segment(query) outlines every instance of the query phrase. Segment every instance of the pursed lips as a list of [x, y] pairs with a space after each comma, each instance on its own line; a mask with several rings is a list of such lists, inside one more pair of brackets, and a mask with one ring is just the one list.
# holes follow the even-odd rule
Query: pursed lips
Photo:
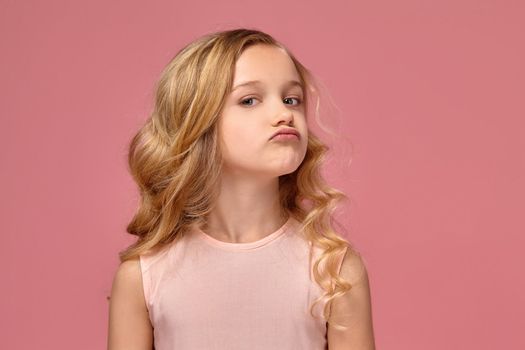
[[299, 132], [294, 129], [287, 129], [289, 128], [282, 130], [276, 132], [270, 139], [272, 139], [276, 136], [285, 134], [294, 135], [298, 138], [300, 138], [300, 136]]

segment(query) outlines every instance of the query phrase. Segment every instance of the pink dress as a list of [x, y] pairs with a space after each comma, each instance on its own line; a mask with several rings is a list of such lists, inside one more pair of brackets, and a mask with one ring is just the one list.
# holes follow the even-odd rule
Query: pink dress
[[[178, 241], [158, 251], [140, 256], [144, 293], [151, 323], [154, 328], [154, 344], [156, 350], [238, 350], [279, 349], [322, 350], [327, 348], [326, 323], [321, 317], [323, 301], [314, 308], [315, 320], [309, 313], [309, 306], [323, 292], [314, 281], [309, 258], [309, 244], [299, 233], [300, 223], [291, 216], [286, 223], [274, 232], [257, 241], [246, 243], [232, 243], [220, 241], [195, 228], [189, 231]], [[313, 253], [317, 256], [321, 252], [316, 246]]]

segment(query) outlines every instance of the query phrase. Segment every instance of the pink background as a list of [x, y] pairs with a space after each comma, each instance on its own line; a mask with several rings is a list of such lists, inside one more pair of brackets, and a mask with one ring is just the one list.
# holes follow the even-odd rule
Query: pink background
[[365, 256], [370, 276], [377, 349], [524, 349], [525, 301], [523, 270], [525, 173], [524, 2], [494, 0], [257, 2], [231, 1], [143, 2], [121, 1], [3, 1], [0, 6], [1, 190], [2, 243], [0, 248], [2, 268], [0, 346], [5, 349], [102, 349], [106, 347], [108, 312], [107, 297], [118, 261], [117, 253], [135, 239], [124, 231], [136, 206], [137, 194], [126, 167], [127, 143], [150, 111], [153, 86], [166, 62], [186, 43], [207, 32], [244, 26], [265, 30], [283, 42], [323, 81], [339, 110], [323, 120], [350, 139], [354, 146], [352, 165], [348, 166], [349, 145], [337, 138], [325, 172], [331, 183], [351, 196], [352, 204], [341, 207], [338, 216], [348, 229], [350, 239]]

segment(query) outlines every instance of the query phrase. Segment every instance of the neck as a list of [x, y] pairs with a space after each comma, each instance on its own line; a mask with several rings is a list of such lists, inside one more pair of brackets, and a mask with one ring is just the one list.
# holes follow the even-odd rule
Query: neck
[[243, 243], [256, 241], [275, 231], [285, 223], [289, 216], [288, 212], [281, 207], [279, 199], [279, 187], [278, 178], [274, 178], [268, 181], [253, 181], [253, 179], [242, 181], [237, 178], [233, 181], [222, 178], [219, 196], [210, 213], [205, 219], [205, 225], [200, 229], [218, 240], [234, 243]]

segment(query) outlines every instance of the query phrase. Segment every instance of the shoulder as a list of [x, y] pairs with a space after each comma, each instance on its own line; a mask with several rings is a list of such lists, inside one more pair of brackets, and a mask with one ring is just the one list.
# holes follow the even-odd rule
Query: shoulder
[[140, 279], [141, 271], [140, 264], [140, 260], [137, 256], [136, 258], [130, 259], [120, 263], [117, 269], [115, 276], [117, 278], [128, 282], [136, 282]]
[[115, 273], [112, 287], [114, 294], [124, 295], [129, 298], [136, 301], [136, 303], [140, 303], [144, 300], [142, 286], [142, 276], [140, 263], [140, 259], [137, 257], [120, 263]]
[[349, 245], [345, 251], [341, 264], [340, 271], [340, 276], [344, 279], [349, 282], [353, 285], [362, 282], [367, 278], [367, 270], [365, 262], [361, 254], [350, 246]]
[[372, 302], [367, 270], [363, 257], [357, 252], [349, 247], [343, 259], [341, 266], [340, 276], [351, 284], [351, 289], [342, 295], [335, 298], [331, 309], [330, 319], [338, 325], [348, 327], [345, 329], [341, 329], [332, 323], [329, 323], [327, 336], [330, 349], [360, 349], [375, 350], [372, 311]]
[[109, 320], [108, 349], [151, 349], [153, 341], [152, 325], [151, 325], [147, 308], [145, 302], [142, 286], [142, 279], [139, 258], [134, 258], [120, 263], [116, 271], [113, 282], [109, 310]]

